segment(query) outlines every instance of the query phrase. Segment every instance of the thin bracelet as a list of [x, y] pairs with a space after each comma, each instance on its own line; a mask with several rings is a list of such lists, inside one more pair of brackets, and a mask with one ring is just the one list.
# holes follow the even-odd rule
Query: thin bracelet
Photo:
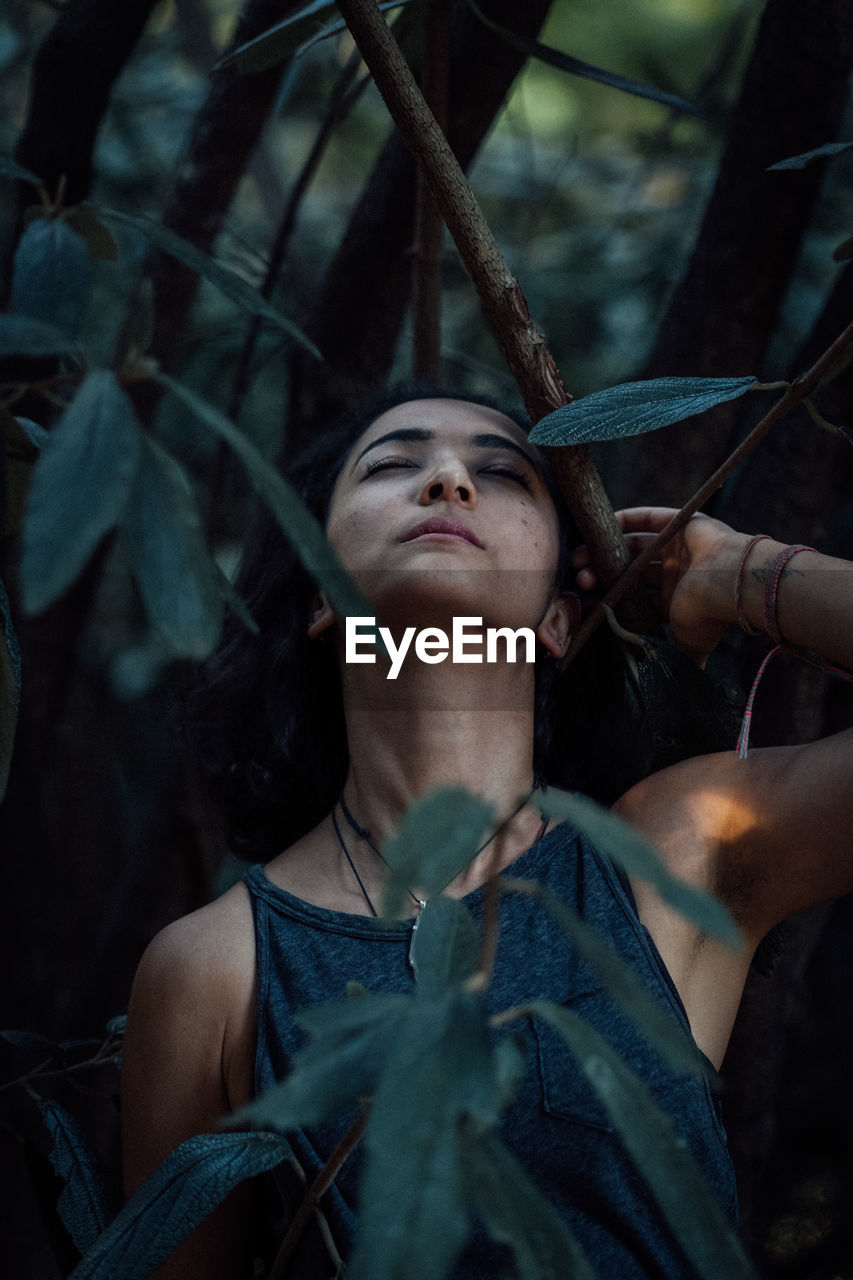
[[766, 632], [777, 645], [785, 644], [780, 632], [778, 622], [778, 589], [782, 574], [789, 561], [797, 554], [804, 551], [815, 552], [815, 549], [803, 544], [792, 544], [785, 548], [772, 563], [765, 582], [764, 601], [764, 623]]
[[757, 534], [750, 539], [743, 550], [738, 567], [735, 589], [735, 606], [737, 622], [745, 633], [752, 636], [760, 635], [761, 631], [750, 624], [743, 609], [742, 596], [743, 583], [747, 561], [754, 547], [762, 540], [770, 540], [770, 535]]
[[[774, 643], [774, 647], [764, 658], [753, 682], [747, 701], [737, 745], [738, 756], [742, 759], [748, 756], [749, 734], [753, 713], [755, 697], [759, 684], [770, 661], [778, 652], [786, 653], [844, 680], [853, 681], [853, 673], [833, 664], [804, 648], [784, 640], [781, 635], [778, 622], [778, 588], [784, 568], [795, 555], [802, 551], [816, 551], [805, 544], [795, 544], [785, 548], [772, 563], [766, 577], [764, 596], [764, 622], [766, 630]], [[744, 565], [748, 548], [742, 561]]]

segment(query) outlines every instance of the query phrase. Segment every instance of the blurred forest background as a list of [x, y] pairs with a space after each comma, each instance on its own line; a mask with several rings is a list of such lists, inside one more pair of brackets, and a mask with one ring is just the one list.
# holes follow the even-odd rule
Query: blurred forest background
[[[484, 15], [519, 34], [694, 103], [694, 115], [525, 57], [458, 0], [452, 5], [448, 134], [574, 396], [637, 377], [664, 375], [791, 377], [808, 367], [853, 317], [852, 267], [832, 254], [853, 232], [853, 151], [790, 171], [766, 171], [772, 163], [853, 135], [848, 89], [853, 55], [853, 5], [835, 0], [481, 0]], [[65, 206], [85, 202], [158, 220], [248, 281], [318, 346], [322, 361], [273, 324], [258, 321], [131, 225], [107, 220], [118, 247], [116, 260], [98, 259], [79, 338], [93, 367], [115, 368], [134, 348], [235, 420], [267, 459], [275, 462], [352, 397], [412, 373], [413, 168], [345, 30], [301, 48], [280, 64], [248, 76], [219, 58], [304, 6], [284, 0], [2, 0], [0, 7], [0, 152], [39, 176], [53, 199], [63, 178]], [[14, 760], [0, 817], [0, 937], [4, 949], [2, 1025], [32, 1033], [0, 1044], [0, 1131], [4, 1184], [0, 1255], [19, 1279], [55, 1280], [74, 1254], [44, 1206], [57, 1194], [36, 1107], [19, 1080], [45, 1054], [35, 1037], [100, 1037], [108, 1018], [125, 1010], [133, 971], [147, 940], [168, 921], [208, 900], [238, 873], [208, 805], [187, 778], [173, 709], [172, 678], [183, 660], [151, 626], [130, 572], [127, 540], [106, 536], [74, 585], [38, 617], [24, 617], [17, 592], [21, 490], [34, 459], [4, 422], [6, 495], [2, 567], [23, 664]], [[765, 1277], [853, 1278], [853, 1021], [849, 1016], [853, 913], [849, 899], [793, 921], [773, 970], [754, 973], [726, 1067], [728, 1120], [740, 1178], [746, 1242]], [[853, 558], [853, 451], [842, 435], [818, 428], [802, 409], [781, 423], [708, 509], [737, 526]], [[596, 459], [614, 504], [683, 503], [761, 414], [740, 400], [650, 436], [597, 448]], [[213, 553], [226, 574], [234, 568], [255, 499], [242, 469], [174, 396], [161, 401], [137, 388], [136, 412], [190, 475]], [[512, 400], [516, 390], [450, 242], [443, 255], [441, 381]], [[761, 686], [754, 742], [809, 739], [853, 721], [851, 688], [782, 661]], [[33, 190], [4, 177], [0, 182], [0, 262], [8, 306], [14, 253]], [[739, 634], [728, 641], [715, 669], [736, 703], [767, 646]], [[817, 403], [828, 422], [853, 427], [850, 372], [822, 390]], [[89, 1096], [79, 1103], [114, 1158], [114, 1103]], [[55, 396], [29, 396], [13, 410], [49, 429], [60, 415]], [[411, 5], [398, 20], [408, 57], [419, 63], [418, 23]], [[79, 1072], [76, 1079], [109, 1094], [110, 1074]], [[0, 356], [0, 384], [34, 377], [16, 370]]]

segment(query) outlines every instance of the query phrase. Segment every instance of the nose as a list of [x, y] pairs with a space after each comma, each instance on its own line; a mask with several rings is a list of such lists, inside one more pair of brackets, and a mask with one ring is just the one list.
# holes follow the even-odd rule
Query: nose
[[477, 501], [477, 493], [466, 466], [460, 460], [454, 458], [438, 463], [431, 471], [423, 485], [419, 499], [420, 505], [428, 505], [441, 500], [455, 503], [469, 509], [475, 509]]

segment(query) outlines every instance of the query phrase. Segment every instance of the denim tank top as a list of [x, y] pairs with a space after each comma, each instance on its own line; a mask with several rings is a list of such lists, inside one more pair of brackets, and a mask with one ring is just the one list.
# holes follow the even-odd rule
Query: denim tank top
[[[694, 1274], [598, 1100], [556, 1032], [537, 1019], [513, 1023], [512, 1032], [523, 1036], [528, 1069], [500, 1123], [499, 1134], [562, 1215], [598, 1276], [623, 1280], [689, 1280]], [[305, 1039], [292, 1015], [318, 1003], [344, 1000], [348, 980], [377, 992], [411, 994], [413, 978], [408, 959], [413, 920], [378, 924], [372, 919], [310, 905], [273, 885], [258, 864], [245, 875], [255, 920], [258, 982], [258, 1027], [254, 1082], [257, 1095], [284, 1076]], [[516, 894], [501, 895], [498, 955], [486, 1001], [493, 1012], [543, 997], [572, 1007], [608, 1038], [647, 1085], [677, 1126], [733, 1223], [738, 1212], [735, 1181], [718, 1103], [705, 1079], [674, 1074], [629, 1019], [616, 1008], [540, 901]], [[570, 903], [612, 946], [690, 1036], [688, 1021], [678, 993], [647, 930], [639, 922], [630, 889], [611, 864], [566, 822], [552, 829], [503, 873], [538, 880]], [[334, 1252], [346, 1259], [355, 1233], [359, 1152], [355, 1151], [321, 1201], [323, 1220], [314, 1219], [287, 1274], [299, 1280], [329, 1280], [337, 1274]], [[308, 1183], [318, 1173], [354, 1118], [354, 1112], [339, 1121], [287, 1134]], [[476, 1232], [453, 1272], [454, 1280], [490, 1280], [511, 1273], [509, 1250]], [[267, 1225], [276, 1217], [279, 1235], [301, 1199], [305, 1183], [284, 1163], [267, 1185]], [[483, 889], [475, 890], [463, 899], [477, 921], [483, 920]]]

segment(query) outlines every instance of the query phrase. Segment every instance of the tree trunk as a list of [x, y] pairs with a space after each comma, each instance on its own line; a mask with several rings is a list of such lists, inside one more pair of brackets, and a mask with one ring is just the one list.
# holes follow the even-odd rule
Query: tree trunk
[[[846, 0], [769, 0], [728, 132], [728, 140], [715, 186], [686, 276], [675, 293], [644, 376], [679, 375], [716, 376], [762, 373], [765, 352], [780, 302], [789, 283], [823, 175], [822, 163], [797, 172], [767, 172], [767, 166], [835, 139], [842, 121], [853, 57], [853, 9]], [[618, 486], [618, 504], [652, 501], [680, 505], [730, 451], [732, 427], [740, 411], [740, 402], [729, 402], [704, 415], [700, 424], [680, 423], [659, 432], [653, 447], [643, 436], [626, 444]]]

